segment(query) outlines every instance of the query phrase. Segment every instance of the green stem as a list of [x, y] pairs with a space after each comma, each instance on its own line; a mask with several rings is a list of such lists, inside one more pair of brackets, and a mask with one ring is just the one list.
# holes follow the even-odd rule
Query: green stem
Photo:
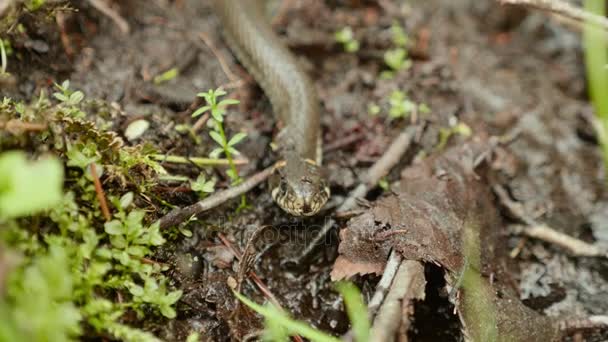
[[[172, 155], [155, 154], [151, 154], [148, 156], [157, 161], [185, 164], [192, 163], [199, 166], [209, 166], [230, 165], [230, 159], [215, 159], [209, 158], [191, 157], [187, 157]], [[245, 164], [248, 162], [245, 160], [234, 160], [231, 162], [235, 165], [240, 165]]]
[[[236, 185], [242, 182], [242, 180], [238, 174], [234, 161], [230, 152], [227, 139], [223, 128], [223, 124], [220, 122], [218, 122], [217, 125], [221, 136], [224, 143], [222, 147], [223, 147], [225, 153], [232, 172], [235, 178], [232, 181], [232, 185]], [[245, 194], [241, 194], [241, 203], [238, 209], [246, 207], [246, 199]]]
[[[608, 90], [608, 76], [606, 66], [608, 62], [608, 47], [604, 39], [605, 32], [590, 23], [586, 23], [584, 31], [584, 39], [586, 70], [588, 81], [589, 95], [593, 104], [599, 123], [596, 127], [598, 131], [597, 133], [602, 150], [607, 183], [608, 181], [608, 96], [605, 95]], [[585, 10], [595, 14], [603, 16], [606, 10], [605, 0], [585, 0], [584, 3]]]
[[0, 38], [0, 55], [1, 65], [0, 74], [4, 74], [6, 71], [7, 62], [7, 58], [5, 49], [4, 45], [4, 41]]

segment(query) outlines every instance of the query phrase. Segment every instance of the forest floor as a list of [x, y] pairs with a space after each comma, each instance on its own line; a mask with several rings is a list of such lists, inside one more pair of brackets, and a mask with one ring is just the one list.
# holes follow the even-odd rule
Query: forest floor
[[[368, 300], [381, 276], [376, 274], [356, 275], [357, 271], [335, 270], [340, 239], [338, 234], [349, 222], [338, 217], [337, 227], [312, 254], [296, 267], [281, 262], [301, 254], [325, 221], [336, 215], [335, 208], [405, 127], [417, 125], [422, 127], [406, 153], [378, 187], [369, 192], [362, 209], [391, 192], [388, 188], [402, 177], [404, 168], [478, 138], [511, 137], [495, 154], [486, 190], [506, 189], [506, 198], [518, 204], [525, 216], [585, 242], [608, 248], [608, 194], [600, 151], [591, 124], [592, 108], [587, 99], [581, 36], [545, 15], [488, 1], [311, 1], [288, 1], [276, 11], [273, 26], [313, 78], [322, 103], [324, 158], [332, 189], [332, 207], [316, 217], [303, 220], [291, 218], [273, 203], [265, 182], [246, 194], [246, 208], [239, 197], [206, 212], [184, 227], [191, 233], [175, 233], [148, 258], [164, 266], [170, 288], [183, 291], [176, 307], [176, 318], [124, 319], [167, 340], [183, 340], [194, 330], [214, 341], [242, 338], [263, 328], [263, 319], [252, 314], [235, 314], [236, 302], [229, 284], [239, 277], [239, 264], [227, 240], [242, 251], [257, 228], [270, 226], [255, 242], [257, 255], [252, 269], [291, 316], [337, 336], [348, 333], [349, 320], [331, 278], [332, 271], [349, 275]], [[238, 99], [241, 104], [229, 107], [223, 124], [229, 136], [242, 131], [248, 136], [236, 147], [246, 164], [237, 166], [243, 179], [271, 165], [276, 160], [269, 146], [277, 131], [268, 99], [228, 49], [209, 2], [192, 0], [114, 1], [114, 10], [128, 25], [128, 33], [87, 1], [69, 3], [72, 9], [20, 15], [21, 31], [11, 27], [8, 66], [12, 79], [3, 81], [0, 95], [29, 103], [37, 99], [41, 91], [51, 94], [57, 90], [53, 84], [69, 80], [71, 89], [83, 91], [87, 102], [85, 118], [100, 130], [115, 132], [125, 148], [146, 145], [144, 151], [190, 157], [207, 157], [217, 144], [208, 135], [209, 128], [190, 115], [204, 103], [196, 94], [223, 86], [228, 98]], [[527, 223], [507, 208], [505, 195], [493, 192], [489, 198], [500, 217], [494, 228], [500, 237], [496, 242], [510, 254], [510, 280], [525, 305], [549, 317], [602, 315], [608, 312], [608, 262], [605, 258], [577, 256], [558, 246], [518, 234], [515, 227]], [[146, 169], [130, 170], [131, 176], [121, 180], [105, 172], [100, 181], [108, 197], [134, 192], [134, 204], [146, 212], [146, 222], [153, 222], [174, 208], [194, 204], [201, 196], [189, 183], [203, 173], [220, 189], [231, 186], [225, 167], [170, 163], [160, 158], [160, 164], [173, 180]], [[414, 303], [412, 324], [406, 333], [413, 341], [462, 341], [461, 323], [443, 287], [443, 268], [428, 264], [426, 268], [426, 299]], [[55, 148], [43, 140], [3, 134], [1, 150], [20, 148], [37, 155]], [[349, 53], [335, 35], [349, 26], [360, 48]], [[127, 127], [137, 120], [146, 120], [150, 126], [134, 139], [126, 134]], [[243, 283], [242, 293], [259, 303], [265, 296], [250, 282]], [[602, 341], [607, 332], [591, 330], [575, 336]], [[28, 137], [38, 132], [19, 132]], [[452, 198], [456, 203], [467, 198]]]

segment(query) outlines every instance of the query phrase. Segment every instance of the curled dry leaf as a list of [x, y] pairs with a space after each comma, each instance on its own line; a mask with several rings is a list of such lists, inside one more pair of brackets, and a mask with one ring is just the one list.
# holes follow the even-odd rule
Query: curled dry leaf
[[[435, 263], [446, 269], [447, 283], [457, 290], [455, 304], [464, 326], [464, 334], [473, 340], [552, 341], [558, 336], [556, 321], [535, 312], [522, 304], [514, 290], [501, 284], [505, 274], [504, 242], [501, 238], [501, 224], [485, 171], [486, 165], [476, 168], [481, 155], [489, 155], [490, 144], [484, 142], [474, 142], [449, 149], [442, 153], [404, 170], [400, 183], [391, 188], [396, 192], [379, 200], [364, 214], [350, 220], [348, 226], [341, 232], [340, 257], [334, 268], [334, 273], [345, 274], [339, 270], [348, 264], [355, 265], [384, 264], [392, 247], [406, 259]], [[355, 270], [366, 269], [361, 266], [350, 266]]]

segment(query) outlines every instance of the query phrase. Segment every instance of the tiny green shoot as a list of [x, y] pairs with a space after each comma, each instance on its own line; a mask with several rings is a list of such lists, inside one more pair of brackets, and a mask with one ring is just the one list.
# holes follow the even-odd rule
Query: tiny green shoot
[[[586, 23], [584, 30], [584, 42], [586, 69], [590, 98], [594, 107], [597, 120], [594, 124], [602, 151], [604, 163], [605, 174], [608, 175], [608, 98], [605, 94], [608, 89], [608, 70], [605, 68], [608, 63], [608, 47], [605, 40], [605, 32], [591, 23]], [[584, 7], [588, 11], [603, 17], [606, 11], [604, 0], [584, 0]], [[608, 176], [606, 176], [606, 181], [608, 185]]]
[[[226, 107], [230, 105], [238, 104], [239, 100], [231, 99], [218, 100], [227, 93], [221, 88], [197, 94], [197, 96], [204, 98], [207, 104], [199, 108], [191, 115], [194, 117], [201, 115], [205, 112], [211, 111], [211, 119], [210, 123], [212, 128], [208, 135], [220, 146], [211, 151], [209, 155], [212, 159], [217, 159], [221, 154], [225, 155], [230, 167], [227, 173], [234, 186], [242, 182], [242, 178], [238, 174], [233, 156], [241, 153], [234, 147], [246, 138], [246, 134], [242, 132], [237, 133], [228, 140], [226, 136], [223, 124], [226, 113]], [[241, 208], [246, 206], [245, 195], [241, 196]]]
[[177, 68], [172, 68], [154, 77], [154, 81], [153, 79], [154, 84], [158, 85], [165, 82], [169, 81], [175, 78], [179, 75], [179, 69]]
[[360, 45], [358, 41], [354, 37], [353, 31], [352, 31], [351, 27], [347, 26], [336, 32], [335, 31], [334, 37], [337, 42], [342, 44], [343, 47], [346, 52], [353, 53], [359, 50]]

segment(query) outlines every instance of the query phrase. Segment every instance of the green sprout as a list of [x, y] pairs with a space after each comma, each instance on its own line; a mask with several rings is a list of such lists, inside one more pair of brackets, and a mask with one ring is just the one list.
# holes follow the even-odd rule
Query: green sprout
[[157, 85], [171, 80], [175, 78], [179, 75], [179, 69], [177, 68], [172, 68], [164, 72], [159, 75], [155, 76], [153, 82]]
[[[227, 99], [219, 101], [220, 97], [226, 95], [226, 92], [221, 88], [213, 90], [197, 94], [197, 96], [204, 98], [206, 102], [206, 105], [197, 109], [192, 115], [194, 117], [201, 115], [205, 112], [211, 111], [211, 122], [212, 129], [209, 133], [210, 137], [220, 146], [211, 151], [209, 155], [212, 159], [217, 159], [221, 154], [225, 155], [230, 167], [227, 173], [234, 186], [242, 182], [242, 178], [238, 174], [233, 156], [241, 154], [234, 146], [246, 138], [246, 134], [242, 132], [237, 133], [229, 139], [227, 139], [223, 125], [224, 117], [226, 114], [226, 106], [237, 104], [240, 102], [234, 99]], [[241, 207], [246, 206], [244, 194], [241, 198]]]
[[7, 67], [7, 52], [8, 48], [5, 48], [5, 44], [4, 40], [0, 38], [0, 75], [6, 73]]
[[[597, 120], [594, 124], [602, 151], [605, 171], [608, 175], [608, 98], [604, 95], [608, 88], [608, 75], [606, 67], [608, 63], [608, 47], [605, 41], [605, 32], [592, 24], [587, 22], [584, 31], [584, 41], [586, 68], [590, 98], [594, 107]], [[605, 15], [606, 10], [604, 1], [600, 0], [584, 0], [585, 10], [601, 16]], [[608, 176], [606, 180], [608, 184]]]
[[60, 101], [66, 108], [70, 116], [77, 118], [84, 118], [85, 113], [80, 110], [78, 106], [84, 98], [84, 93], [80, 91], [75, 91], [70, 89], [70, 80], [66, 80], [60, 85], [55, 83], [55, 87], [60, 91], [53, 93], [53, 97]]
[[381, 73], [381, 78], [386, 79], [392, 78], [396, 72], [408, 69], [412, 66], [412, 61], [408, 58], [408, 54], [406, 49], [409, 42], [409, 38], [401, 26], [394, 21], [391, 27], [392, 41], [395, 48], [387, 50], [384, 54], [384, 63], [392, 70], [387, 70]]
[[353, 53], [359, 50], [360, 45], [358, 41], [354, 37], [353, 31], [352, 31], [351, 27], [347, 26], [338, 31], [334, 34], [335, 40], [343, 45], [344, 50], [350, 53]]
[[192, 181], [190, 182], [192, 190], [198, 192], [200, 197], [203, 197], [207, 195], [205, 194], [213, 193], [215, 189], [214, 190], [216, 182], [216, 181], [212, 179], [208, 181], [204, 173], [200, 173], [196, 181]]
[[390, 109], [389, 110], [389, 117], [394, 119], [408, 117], [416, 108], [416, 104], [412, 101], [408, 99], [405, 93], [399, 90], [394, 90], [391, 94], [389, 98]]

